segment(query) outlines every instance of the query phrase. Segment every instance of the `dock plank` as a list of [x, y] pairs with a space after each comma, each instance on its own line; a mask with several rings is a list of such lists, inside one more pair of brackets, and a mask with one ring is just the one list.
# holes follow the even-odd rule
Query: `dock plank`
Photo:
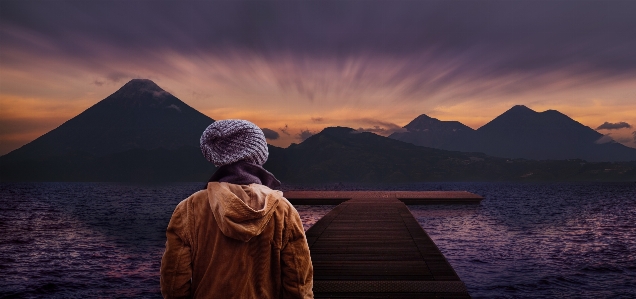
[[396, 198], [404, 203], [408, 205], [441, 204], [479, 204], [484, 197], [465, 191], [285, 191], [283, 196], [295, 205], [337, 205], [354, 198]]
[[[379, 192], [340, 195], [354, 196], [363, 195], [362, 199], [354, 197], [340, 204], [308, 230], [306, 234], [308, 239], [314, 270], [314, 292], [316, 298], [470, 298], [465, 285], [460, 279], [434, 243], [417, 222], [404, 203], [396, 197], [370, 197], [388, 194]], [[399, 192], [393, 192], [392, 196], [399, 195]], [[334, 197], [338, 194], [326, 194]]]

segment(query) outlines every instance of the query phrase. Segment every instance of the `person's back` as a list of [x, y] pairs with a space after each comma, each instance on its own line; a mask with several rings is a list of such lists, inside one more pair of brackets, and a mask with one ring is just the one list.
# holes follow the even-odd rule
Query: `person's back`
[[270, 173], [259, 167], [263, 159], [252, 161], [242, 159], [232, 163], [221, 165], [205, 189], [197, 192], [180, 203], [175, 210], [168, 226], [166, 247], [161, 266], [161, 290], [165, 298], [191, 297], [196, 298], [312, 298], [313, 271], [307, 243], [299, 215], [292, 205], [282, 196], [282, 192], [271, 189], [263, 184], [274, 185], [278, 182]]

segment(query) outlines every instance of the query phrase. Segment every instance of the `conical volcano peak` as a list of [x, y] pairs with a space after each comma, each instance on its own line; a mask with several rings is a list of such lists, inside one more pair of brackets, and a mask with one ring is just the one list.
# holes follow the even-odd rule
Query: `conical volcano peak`
[[165, 90], [164, 90], [151, 80], [147, 79], [133, 79], [103, 101], [120, 106], [127, 107], [155, 107], [153, 108], [168, 106], [175, 104], [175, 101], [181, 102]]
[[434, 118], [433, 118], [425, 114], [422, 114], [418, 116], [418, 117], [414, 119], [414, 121], [417, 120], [427, 120], [436, 119]]
[[507, 111], [505, 113], [513, 112], [516, 113], [538, 113], [524, 105], [515, 105]]
[[403, 127], [408, 129], [409, 130], [417, 130], [429, 128], [432, 125], [440, 122], [438, 119], [430, 117], [425, 114], [422, 114]]
[[156, 83], [149, 79], [132, 79], [120, 88], [121, 89], [138, 89], [159, 90], [163, 90]]
[[144, 79], [135, 79], [127, 83], [112, 94], [60, 126], [21, 148], [15, 151], [15, 155], [26, 157], [41, 157], [62, 156], [72, 153], [80, 153], [97, 156], [102, 156], [126, 152], [132, 150], [153, 150], [157, 149], [176, 150], [182, 148], [199, 148], [201, 134], [214, 120], [196, 110], [164, 90], [152, 81]]
[[127, 94], [134, 93], [142, 91], [143, 92], [165, 92], [164, 90], [151, 80], [147, 79], [132, 79], [121, 87], [120, 89], [115, 92], [115, 94]]
[[447, 132], [445, 133], [462, 131], [464, 132], [469, 131], [473, 131], [471, 128], [457, 121], [440, 121], [439, 119], [430, 117], [424, 114], [422, 114], [416, 118], [404, 127], [410, 132], [438, 132], [436, 133]]

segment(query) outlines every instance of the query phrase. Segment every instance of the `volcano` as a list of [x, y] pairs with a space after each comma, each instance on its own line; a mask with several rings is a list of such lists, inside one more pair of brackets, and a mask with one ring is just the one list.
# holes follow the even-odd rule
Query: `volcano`
[[465, 145], [475, 139], [475, 130], [457, 121], [441, 121], [435, 118], [422, 114], [405, 126], [406, 132], [395, 132], [388, 137], [390, 138], [422, 146], [450, 150], [461, 150], [465, 149]]
[[148, 150], [161, 148], [173, 150], [186, 146], [198, 147], [201, 132], [214, 120], [194, 109], [161, 88], [151, 80], [134, 78], [114, 93], [58, 127], [20, 148], [4, 156], [13, 159], [21, 159], [44, 158], [80, 152], [96, 156], [102, 156], [134, 149], [143, 149]]
[[536, 160], [554, 160], [579, 159], [594, 162], [636, 161], [636, 149], [630, 148], [614, 141], [601, 142], [604, 135], [556, 110], [549, 110], [542, 112], [537, 112], [523, 105], [516, 105], [475, 131], [459, 122], [447, 121], [441, 121], [425, 116], [420, 116], [406, 126], [407, 132], [395, 133], [388, 137], [422, 146], [467, 152], [481, 152], [494, 157], [531, 159]]
[[[118, 176], [133, 176], [156, 177], [157, 173], [175, 170], [179, 161], [186, 163], [183, 167], [192, 169], [209, 168], [199, 149], [199, 136], [214, 120], [186, 104], [148, 79], [133, 79], [109, 96], [46, 134], [0, 158], [0, 165], [3, 169], [0, 175], [3, 180], [57, 180], [64, 177], [74, 177], [86, 175], [81, 180], [118, 180]], [[109, 172], [111, 176], [92, 177], [96, 168]]]

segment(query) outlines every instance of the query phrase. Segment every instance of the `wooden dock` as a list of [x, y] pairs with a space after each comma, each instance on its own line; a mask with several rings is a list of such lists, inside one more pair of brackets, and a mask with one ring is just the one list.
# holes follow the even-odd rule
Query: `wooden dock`
[[[321, 219], [306, 232], [314, 268], [314, 293], [316, 298], [470, 298], [466, 287], [434, 243], [417, 222], [403, 202], [394, 197], [354, 197], [341, 203]], [[369, 192], [364, 195], [375, 195]]]
[[409, 205], [438, 204], [479, 204], [484, 197], [465, 191], [285, 191], [284, 195], [292, 204], [299, 205], [336, 205], [354, 198], [395, 198]]

